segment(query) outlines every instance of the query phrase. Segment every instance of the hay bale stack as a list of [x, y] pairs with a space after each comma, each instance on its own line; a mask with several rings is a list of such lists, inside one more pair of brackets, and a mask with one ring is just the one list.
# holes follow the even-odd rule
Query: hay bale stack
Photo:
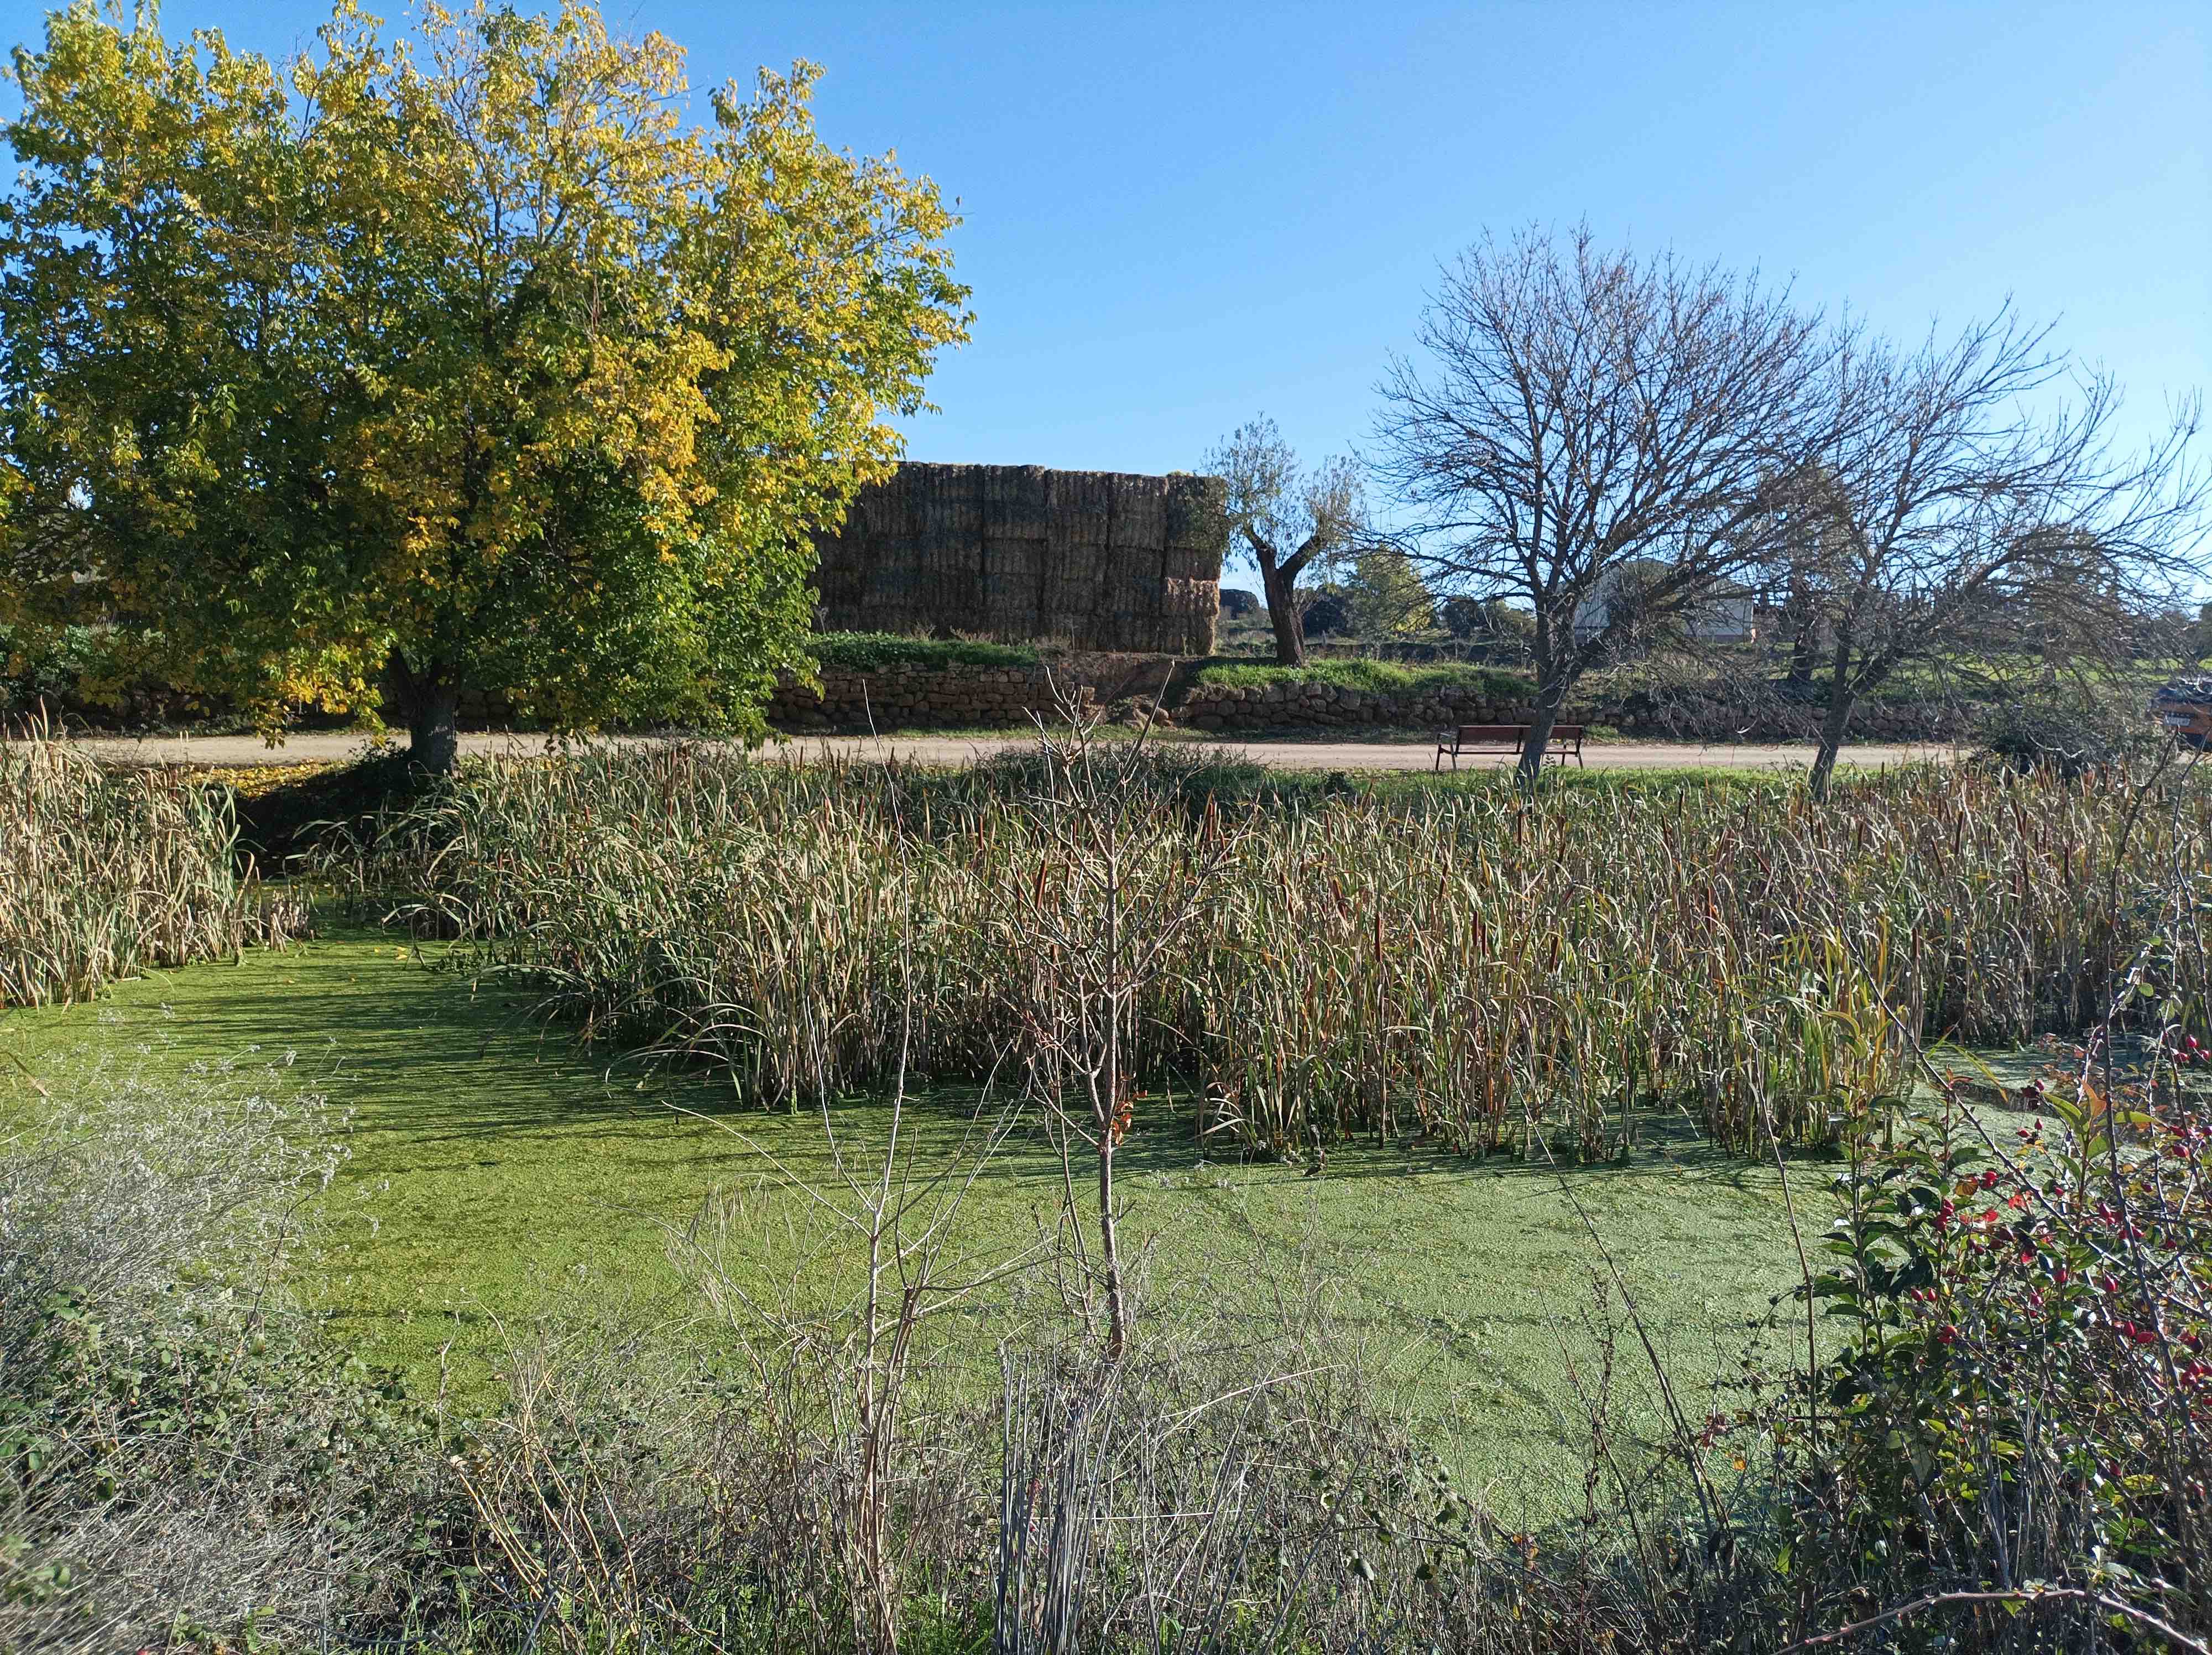
[[819, 623], [824, 630], [941, 631], [1067, 642], [1090, 649], [1203, 655], [1213, 648], [1220, 566], [1228, 545], [1222, 484], [1213, 478], [1049, 471], [1044, 468], [908, 463], [857, 498], [841, 532], [817, 538]]

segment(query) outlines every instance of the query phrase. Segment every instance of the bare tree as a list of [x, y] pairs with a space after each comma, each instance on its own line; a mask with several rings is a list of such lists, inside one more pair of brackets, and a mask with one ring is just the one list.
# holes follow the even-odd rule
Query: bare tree
[[1753, 277], [1602, 250], [1583, 227], [1562, 241], [1532, 228], [1504, 245], [1486, 238], [1445, 270], [1417, 335], [1427, 362], [1396, 358], [1380, 388], [1386, 405], [1377, 421], [1378, 470], [1410, 515], [1404, 542], [1443, 586], [1525, 604], [1534, 617], [1530, 650], [1537, 682], [1521, 775], [1533, 785], [1560, 707], [1583, 673], [1637, 638], [1692, 613], [1721, 581], [1759, 560], [1762, 536], [1775, 530], [1771, 479], [1796, 472], [1826, 344], [1818, 323]]
[[1327, 566], [1347, 551], [1363, 516], [1360, 477], [1355, 463], [1347, 457], [1334, 457], [1304, 472], [1273, 419], [1263, 415], [1241, 427], [1206, 458], [1205, 467], [1227, 483], [1227, 506], [1231, 532], [1241, 537], [1260, 569], [1264, 598], [1275, 633], [1279, 664], [1302, 666], [1305, 660], [1303, 619], [1306, 599], [1297, 583], [1310, 569]]
[[2067, 359], [2048, 349], [2049, 328], [2024, 326], [2008, 309], [1942, 343], [1932, 333], [1910, 353], [1853, 329], [1839, 332], [1826, 371], [1820, 452], [1784, 490], [1779, 513], [1792, 526], [1767, 542], [1826, 670], [1824, 712], [1810, 787], [1824, 794], [1856, 705], [1910, 663], [1954, 666], [1961, 657], [2026, 648], [2110, 664], [2139, 631], [2139, 618], [2193, 581], [2190, 538], [2204, 496], [2204, 477], [2187, 462], [2197, 410], [2185, 406], [2165, 436], [2142, 455], [2116, 455], [2110, 438], [2118, 390], [2102, 374], [2078, 377], [2075, 402], [2038, 415], [2021, 401], [2067, 374]]

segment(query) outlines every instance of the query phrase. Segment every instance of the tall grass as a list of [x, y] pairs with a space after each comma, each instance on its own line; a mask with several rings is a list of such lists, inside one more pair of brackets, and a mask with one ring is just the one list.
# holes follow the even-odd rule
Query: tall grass
[[0, 736], [0, 1007], [42, 1004], [88, 996], [107, 983], [143, 970], [232, 954], [251, 943], [280, 944], [301, 922], [296, 903], [265, 899], [250, 873], [240, 874], [232, 856], [235, 827], [227, 794], [160, 770], [112, 770], [57, 743]]
[[[1138, 1006], [1132, 1074], [1140, 1088], [1183, 1099], [1198, 1129], [1254, 1150], [1288, 1153], [1359, 1133], [1418, 1137], [1463, 1152], [1616, 1153], [1654, 1110], [1686, 1110], [1723, 1144], [1819, 1143], [1903, 1086], [1907, 1037], [2002, 1044], [2087, 1024], [2150, 922], [2129, 906], [2142, 869], [2164, 868], [2203, 840], [2212, 802], [2194, 782], [2172, 784], [2146, 810], [2125, 788], [1927, 768], [1846, 785], [1824, 806], [1797, 792], [1443, 796], [1386, 805], [1353, 796], [1245, 809], [1206, 916]], [[879, 1085], [909, 1028], [914, 1071], [945, 1080], [977, 1078], [1022, 1054], [1023, 1031], [1062, 985], [1036, 939], [1048, 910], [1060, 925], [1083, 885], [1030, 770], [1018, 764], [927, 782], [861, 770], [805, 771], [665, 751], [471, 770], [453, 792], [381, 830], [348, 877], [463, 939], [475, 969], [524, 974], [590, 1034], [706, 1057], [759, 1100], [783, 1103]], [[1171, 879], [1212, 818], [1193, 807], [1209, 776], [1177, 755], [1144, 785], [1074, 804], [1148, 823], [1157, 879]], [[2192, 1025], [2204, 1021], [2206, 964], [2194, 957], [2172, 966]]]

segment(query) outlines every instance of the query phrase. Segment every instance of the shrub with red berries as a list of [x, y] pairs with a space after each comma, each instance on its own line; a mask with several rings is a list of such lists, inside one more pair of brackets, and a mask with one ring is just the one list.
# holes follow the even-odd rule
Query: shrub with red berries
[[2212, 1626], [2212, 1117], [2193, 1070], [2205, 1057], [2195, 1037], [2168, 1037], [2133, 1078], [2116, 1080], [2091, 1065], [2023, 1089], [2019, 1102], [2048, 1112], [2027, 1123], [1992, 1112], [1888, 1138], [1869, 1129], [1838, 1184], [1845, 1213], [1825, 1243], [1826, 1267], [1810, 1284], [1820, 1308], [1844, 1324], [1843, 1348], [1826, 1362], [1784, 1440], [1797, 1476], [1801, 1555], [1824, 1547], [1828, 1561], [1908, 1571], [1926, 1590], [2017, 1591], [2031, 1581], [2124, 1598], [2180, 1628]]

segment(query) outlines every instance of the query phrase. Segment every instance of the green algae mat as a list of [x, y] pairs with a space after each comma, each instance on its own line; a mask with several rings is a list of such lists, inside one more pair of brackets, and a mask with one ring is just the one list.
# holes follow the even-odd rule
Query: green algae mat
[[[466, 978], [388, 934], [340, 929], [290, 949], [133, 979], [88, 1006], [0, 1013], [0, 1107], [17, 1120], [44, 1104], [32, 1080], [65, 1098], [75, 1072], [96, 1061], [156, 1077], [206, 1062], [288, 1063], [283, 1083], [322, 1092], [347, 1114], [345, 1168], [322, 1202], [320, 1244], [306, 1295], [367, 1360], [402, 1368], [416, 1385], [489, 1402], [507, 1338], [539, 1317], [650, 1319], [679, 1332], [699, 1305], [671, 1262], [703, 1211], [728, 1219], [723, 1269], [765, 1299], [824, 1293], [854, 1266], [800, 1185], [837, 1197], [841, 1168], [866, 1171], [890, 1118], [881, 1098], [785, 1114], [739, 1107], [711, 1074], [665, 1071], [576, 1045], [530, 1015], [526, 989]], [[1567, 1366], [1591, 1378], [1601, 1262], [1587, 1214], [1669, 1359], [1693, 1375], [1727, 1372], [1797, 1269], [1776, 1172], [1681, 1143], [1640, 1151], [1628, 1164], [1566, 1170], [1451, 1158], [1413, 1147], [1335, 1150], [1317, 1178], [1292, 1165], [1207, 1162], [1166, 1099], [1139, 1120], [1121, 1159], [1124, 1245], [1141, 1258], [1146, 1318], [1206, 1317], [1261, 1342], [1316, 1311], [1362, 1350], [1397, 1405], [1510, 1505], [1566, 1494], [1588, 1431]], [[982, 1168], [961, 1215], [961, 1251], [976, 1261], [1011, 1256], [1050, 1232], [1060, 1208], [1061, 1168], [1039, 1131], [1021, 1126]], [[1051, 1299], [1048, 1270], [939, 1327], [978, 1369]], [[977, 1136], [974, 1094], [918, 1098], [904, 1117], [917, 1169], [945, 1165]], [[1807, 1222], [1821, 1221], [1823, 1170], [1807, 1166], [1792, 1184]]]

